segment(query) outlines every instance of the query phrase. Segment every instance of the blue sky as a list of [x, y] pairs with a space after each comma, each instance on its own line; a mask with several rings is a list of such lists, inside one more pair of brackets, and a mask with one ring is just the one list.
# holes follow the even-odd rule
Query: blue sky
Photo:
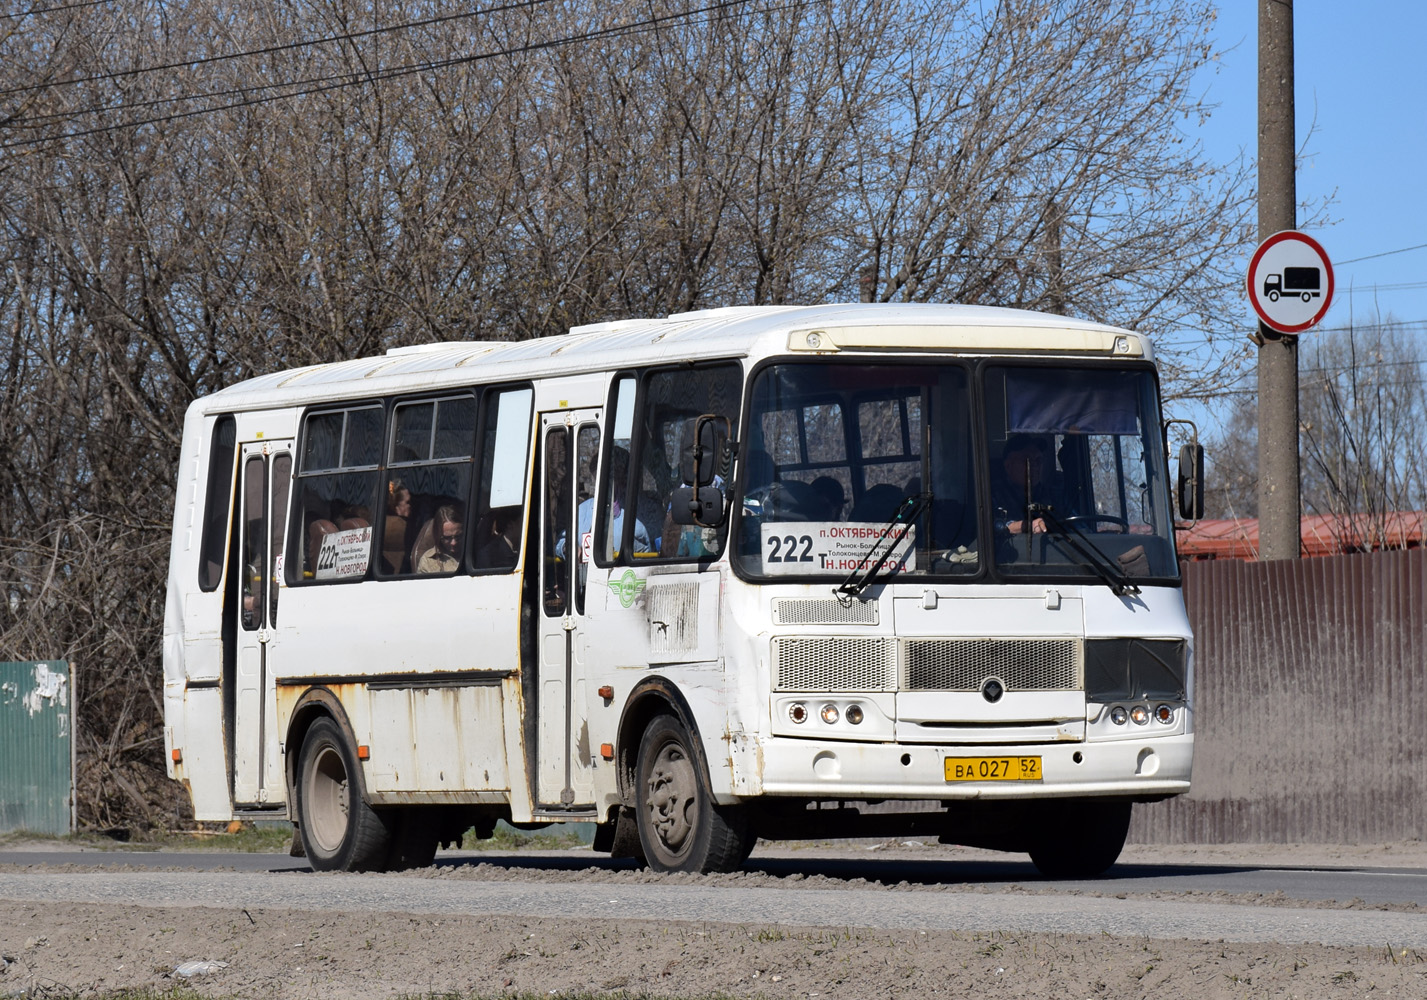
[[[1427, 4], [1417, 0], [1294, 0], [1297, 141], [1302, 150], [1296, 187], [1300, 202], [1333, 198], [1326, 211], [1332, 224], [1312, 231], [1333, 259], [1338, 291], [1323, 326], [1332, 327], [1371, 320], [1377, 312], [1415, 323], [1419, 337], [1427, 327], [1427, 247], [1349, 264], [1351, 260], [1427, 243], [1427, 63], [1420, 52], [1427, 35]], [[1223, 53], [1218, 64], [1202, 74], [1209, 101], [1220, 106], [1200, 134], [1208, 153], [1216, 159], [1232, 158], [1241, 148], [1250, 160], [1256, 155], [1257, 37], [1258, 0], [1232, 0], [1222, 3], [1214, 34]], [[1245, 330], [1251, 327], [1252, 311], [1244, 297]]]

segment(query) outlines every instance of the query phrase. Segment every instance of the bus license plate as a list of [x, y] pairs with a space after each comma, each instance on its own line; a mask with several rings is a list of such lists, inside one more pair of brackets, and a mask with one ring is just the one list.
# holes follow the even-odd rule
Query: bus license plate
[[945, 757], [945, 778], [947, 782], [963, 781], [1042, 781], [1041, 757], [1037, 756], [1024, 757]]

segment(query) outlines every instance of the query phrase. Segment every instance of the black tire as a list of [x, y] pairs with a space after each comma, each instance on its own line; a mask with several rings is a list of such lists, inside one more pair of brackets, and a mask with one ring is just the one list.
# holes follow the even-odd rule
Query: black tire
[[391, 817], [380, 814], [365, 802], [363, 779], [352, 747], [335, 721], [325, 716], [313, 723], [304, 740], [299, 761], [296, 792], [299, 829], [306, 855], [315, 871], [380, 871], [386, 868], [392, 840]]
[[1064, 802], [1048, 804], [1031, 842], [1029, 853], [1037, 869], [1049, 879], [1098, 878], [1114, 864], [1123, 849], [1131, 817], [1132, 803], [1128, 801], [1069, 800]]
[[707, 776], [703, 774], [690, 737], [682, 724], [671, 715], [662, 714], [649, 721], [641, 740], [638, 759], [636, 817], [639, 838], [647, 864], [656, 871], [702, 873], [738, 871], [753, 846], [754, 837], [741, 810], [717, 806], [709, 795]]

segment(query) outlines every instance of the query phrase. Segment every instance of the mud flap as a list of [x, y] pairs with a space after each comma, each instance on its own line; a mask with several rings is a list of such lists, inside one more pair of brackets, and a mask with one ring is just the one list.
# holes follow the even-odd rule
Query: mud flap
[[633, 810], [627, 807], [615, 807], [615, 820], [597, 826], [592, 846], [595, 852], [608, 852], [612, 858], [634, 858], [641, 864], [646, 863], [638, 833], [636, 822]]

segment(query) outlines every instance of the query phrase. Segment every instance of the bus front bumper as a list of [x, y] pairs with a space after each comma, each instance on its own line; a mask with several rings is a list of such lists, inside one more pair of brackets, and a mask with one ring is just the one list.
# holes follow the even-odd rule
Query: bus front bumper
[[[1155, 799], [1189, 792], [1193, 751], [1193, 734], [1133, 740], [1023, 745], [983, 745], [871, 744], [769, 737], [761, 741], [761, 788], [734, 788], [736, 798], [752, 795], [801, 796], [828, 799], [1026, 799], [1103, 796]], [[949, 780], [947, 758], [1001, 761], [988, 767], [993, 773], [1009, 763], [1018, 774], [1033, 770], [1020, 767], [1020, 758], [1039, 758], [1039, 778], [1004, 780]]]

